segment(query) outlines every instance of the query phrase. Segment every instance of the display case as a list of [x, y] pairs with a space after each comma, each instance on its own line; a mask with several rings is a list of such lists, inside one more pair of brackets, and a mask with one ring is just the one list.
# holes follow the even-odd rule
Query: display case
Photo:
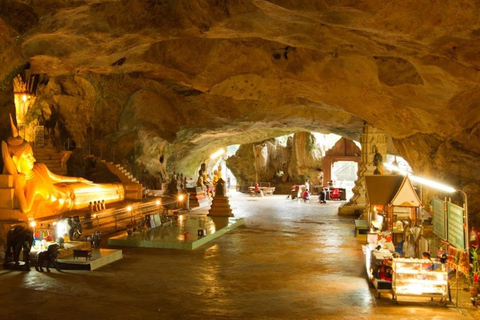
[[449, 295], [448, 280], [448, 273], [446, 264], [436, 263], [431, 260], [424, 259], [400, 258], [395, 258], [393, 261], [393, 280], [392, 284], [393, 294], [393, 299], [396, 300], [398, 296], [424, 296], [429, 297], [433, 300], [436, 296], [446, 303]]

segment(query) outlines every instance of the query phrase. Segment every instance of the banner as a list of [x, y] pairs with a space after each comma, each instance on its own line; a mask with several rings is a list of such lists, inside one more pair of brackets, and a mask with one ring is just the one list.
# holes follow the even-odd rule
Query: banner
[[432, 203], [433, 205], [433, 230], [434, 234], [441, 238], [443, 240], [447, 240], [446, 222], [445, 201], [440, 199], [434, 198]]
[[457, 248], [462, 250], [466, 249], [465, 240], [465, 234], [463, 226], [464, 224], [464, 212], [463, 208], [459, 206], [452, 203], [447, 203], [447, 212], [448, 222], [447, 241], [451, 244]]

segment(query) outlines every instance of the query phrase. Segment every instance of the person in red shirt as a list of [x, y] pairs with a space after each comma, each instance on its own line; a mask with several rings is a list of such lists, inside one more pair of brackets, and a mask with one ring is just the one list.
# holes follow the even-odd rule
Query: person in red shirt
[[257, 182], [254, 186], [255, 193], [260, 196], [263, 197], [264, 197], [263, 192], [260, 188]]

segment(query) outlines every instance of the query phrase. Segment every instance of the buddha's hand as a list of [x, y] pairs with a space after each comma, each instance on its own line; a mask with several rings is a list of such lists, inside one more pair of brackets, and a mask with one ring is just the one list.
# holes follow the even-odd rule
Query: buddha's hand
[[77, 180], [77, 182], [82, 183], [89, 183], [89, 184], [93, 183], [92, 181], [85, 179], [81, 177], [78, 177]]

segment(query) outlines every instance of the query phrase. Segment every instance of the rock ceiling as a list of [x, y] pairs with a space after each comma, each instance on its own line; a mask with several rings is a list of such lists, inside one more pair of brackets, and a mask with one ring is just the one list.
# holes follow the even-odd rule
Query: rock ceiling
[[480, 153], [480, 35], [479, 2], [465, 0], [451, 1], [431, 0], [427, 1], [277, 0], [203, 0], [193, 1], [152, 0], [144, 1], [122, 0], [44, 0], [16, 1], [0, 0], [0, 99], [2, 122], [12, 105], [12, 78], [28, 64], [32, 74], [48, 74], [50, 81], [36, 93], [39, 106], [54, 105], [65, 118], [65, 127], [80, 145], [86, 144], [85, 128], [91, 127], [94, 140], [111, 139], [124, 151], [134, 149], [135, 161], [143, 163], [147, 170], [154, 170], [159, 154], [166, 154], [170, 168], [193, 173], [199, 161], [217, 148], [230, 144], [253, 142], [286, 133], [301, 131], [332, 132], [358, 140], [365, 120], [386, 132], [393, 140], [395, 148], [418, 172], [466, 190], [471, 196], [472, 208], [478, 210], [480, 206], [474, 195], [479, 191]]

